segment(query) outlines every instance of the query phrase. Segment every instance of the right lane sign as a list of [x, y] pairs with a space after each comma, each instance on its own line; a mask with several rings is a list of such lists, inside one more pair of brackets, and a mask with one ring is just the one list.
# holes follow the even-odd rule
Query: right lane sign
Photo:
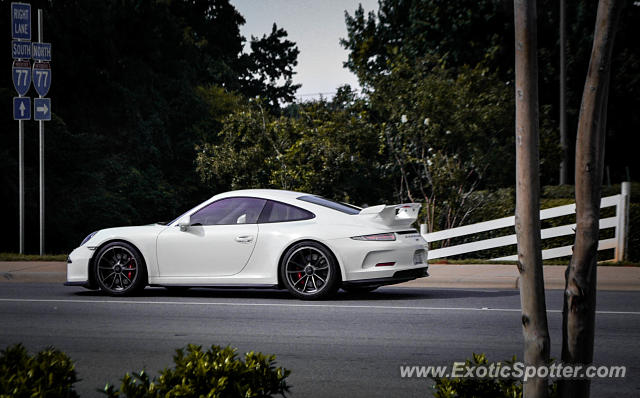
[[31, 40], [31, 5], [24, 3], [11, 3], [11, 15], [12, 35], [12, 39], [21, 40]]

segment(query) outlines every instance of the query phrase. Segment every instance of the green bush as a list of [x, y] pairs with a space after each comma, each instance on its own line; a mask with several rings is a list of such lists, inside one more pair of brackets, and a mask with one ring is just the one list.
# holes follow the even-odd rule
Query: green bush
[[41, 397], [54, 398], [63, 397], [68, 398], [79, 397], [72, 386], [77, 380], [74, 363], [65, 353], [51, 347], [40, 352], [35, 356], [30, 356], [24, 346], [17, 344], [0, 351], [0, 398], [11, 397], [17, 398], [24, 397]]
[[246, 353], [243, 361], [236, 356], [236, 349], [213, 345], [204, 353], [201, 346], [191, 344], [184, 348], [176, 350], [174, 358], [175, 368], [161, 370], [159, 377], [151, 380], [148, 374], [143, 371], [132, 375], [127, 373], [121, 380], [121, 385], [119, 391], [108, 383], [103, 392], [109, 397], [146, 398], [157, 397], [268, 397], [278, 394], [284, 396], [289, 389], [285, 379], [291, 373], [287, 369], [275, 367], [275, 357], [253, 352]]
[[[521, 381], [514, 379], [486, 378], [434, 378], [435, 383], [434, 388], [434, 397], [439, 398], [522, 398], [523, 389]], [[515, 355], [511, 361], [506, 361], [495, 363], [490, 363], [484, 354], [478, 354], [472, 353], [472, 359], [465, 359], [465, 368], [470, 367], [484, 366], [488, 367], [492, 365], [497, 366], [504, 364], [511, 367], [516, 360]], [[556, 396], [557, 383], [549, 384], [549, 392], [548, 396], [552, 398]]]

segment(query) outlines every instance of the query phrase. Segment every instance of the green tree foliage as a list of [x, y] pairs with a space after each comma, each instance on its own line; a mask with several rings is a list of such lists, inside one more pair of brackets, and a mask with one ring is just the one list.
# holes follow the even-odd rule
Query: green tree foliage
[[143, 371], [132, 375], [128, 373], [122, 378], [120, 389], [108, 384], [103, 391], [110, 398], [121, 397], [133, 398], [176, 397], [270, 397], [276, 395], [284, 396], [289, 389], [286, 380], [291, 371], [275, 366], [275, 355], [266, 356], [260, 353], [250, 352], [245, 354], [244, 360], [237, 358], [236, 349], [213, 345], [206, 351], [202, 351], [202, 347], [191, 344], [184, 348], [176, 350], [174, 357], [175, 367], [162, 370], [157, 378], [151, 379], [147, 373]]
[[22, 398], [39, 397], [62, 398], [74, 398], [79, 396], [72, 385], [78, 381], [76, 374], [74, 362], [64, 353], [54, 348], [48, 348], [33, 356], [29, 355], [25, 347], [20, 344], [15, 344], [0, 351], [0, 398]]
[[[500, 0], [442, 2], [435, 0], [380, 0], [378, 12], [367, 12], [361, 6], [352, 13], [346, 13], [347, 35], [340, 43], [350, 52], [345, 66], [357, 74], [363, 87], [370, 88], [377, 75], [390, 73], [395, 56], [400, 54], [411, 63], [428, 54], [446, 58], [448, 68], [457, 68], [482, 62], [503, 81], [513, 81], [514, 44], [513, 39], [513, 2]], [[640, 115], [635, 111], [640, 105], [640, 43], [637, 39], [640, 35], [640, 5], [630, 4], [621, 20], [614, 50], [608, 125], [606, 164], [610, 166], [612, 178], [621, 180], [626, 178], [625, 166], [629, 166], [634, 174], [640, 173], [640, 168], [628, 159], [633, 158], [632, 149], [627, 143], [628, 131], [640, 128]], [[569, 143], [573, 147], [581, 98], [592, 45], [593, 29], [597, 7], [595, 1], [567, 1], [567, 100]], [[559, 7], [555, 0], [538, 1], [539, 27], [538, 46], [540, 73], [541, 128], [550, 128], [557, 132], [559, 105], [558, 83], [559, 47]], [[542, 164], [542, 183], [547, 184], [556, 183], [558, 172], [547, 172], [547, 164]]]
[[[69, 251], [91, 230], [112, 226], [139, 224], [169, 219], [212, 194], [201, 184], [194, 170], [195, 144], [216, 138], [223, 118], [232, 111], [243, 95], [259, 96], [274, 105], [290, 98], [298, 87], [290, 83], [298, 51], [294, 44], [286, 39], [286, 32], [280, 28], [252, 44], [255, 53], [243, 53], [244, 38], [239, 29], [245, 20], [227, 0], [186, 1], [134, 0], [73, 0], [33, 2], [32, 13], [35, 21], [35, 8], [44, 9], [44, 41], [53, 43], [52, 84], [49, 95], [52, 99], [53, 121], [46, 123], [46, 251]], [[0, 138], [3, 189], [0, 196], [3, 206], [1, 216], [13, 226], [0, 233], [1, 251], [17, 251], [18, 207], [17, 124], [11, 120], [11, 99], [15, 94], [9, 79], [0, 83], [1, 122], [6, 128]], [[37, 248], [37, 123], [25, 122], [27, 252]], [[9, 1], [0, 3], [0, 31], [9, 32]], [[268, 51], [285, 51], [287, 56], [281, 59]], [[9, 47], [10, 36], [6, 34], [2, 40]]]
[[245, 62], [248, 64], [244, 91], [250, 97], [263, 96], [272, 109], [278, 110], [282, 104], [291, 102], [295, 99], [294, 95], [300, 84], [293, 84], [292, 79], [294, 73], [293, 69], [297, 64], [297, 58], [299, 51], [293, 42], [286, 39], [288, 33], [274, 23], [270, 34], [259, 38], [252, 36], [250, 45], [251, 53], [245, 56]]
[[378, 126], [369, 122], [368, 109], [364, 101], [358, 99], [348, 87], [342, 87], [332, 102], [321, 101], [298, 105], [288, 111], [294, 115], [277, 117], [270, 114], [260, 101], [251, 101], [226, 118], [217, 143], [206, 143], [199, 147], [196, 162], [198, 172], [203, 180], [218, 186], [222, 185], [232, 189], [249, 188], [278, 188], [312, 192], [340, 200], [367, 203], [378, 200], [386, 195], [382, 192], [385, 188], [378, 142], [380, 132]]
[[470, 199], [470, 194], [478, 187], [510, 185], [514, 179], [512, 169], [504, 165], [513, 162], [513, 114], [504, 110], [513, 108], [512, 88], [483, 66], [450, 69], [442, 59], [429, 55], [413, 63], [398, 55], [388, 73], [378, 75], [371, 83], [372, 89], [365, 98], [359, 98], [347, 87], [340, 88], [332, 101], [317, 101], [291, 106], [281, 117], [272, 116], [261, 101], [253, 101], [239, 108], [225, 119], [218, 138], [205, 143], [198, 148], [197, 169], [203, 181], [216, 187], [232, 189], [266, 187], [297, 190], [316, 193], [338, 200], [360, 204], [393, 203], [413, 201], [426, 203], [421, 221], [426, 221], [432, 231], [462, 224], [480, 203]]
[[504, 21], [509, 18], [513, 19], [512, 4], [502, 0], [487, 0], [479, 1], [467, 0], [452, 2], [413, 0], [380, 0], [378, 12], [365, 12], [361, 4], [352, 15], [345, 11], [345, 16], [348, 36], [340, 42], [350, 52], [345, 66], [357, 74], [362, 84], [369, 86], [377, 75], [390, 71], [390, 63], [399, 53], [411, 62], [427, 55], [441, 57], [446, 55], [449, 63], [456, 66], [477, 64], [489, 54], [501, 56], [509, 46], [505, 39], [512, 36], [509, 26]]
[[513, 162], [512, 115], [503, 110], [514, 107], [510, 87], [481, 65], [474, 68], [464, 67], [455, 70], [447, 69], [443, 60], [429, 55], [411, 64], [400, 57], [391, 66], [390, 73], [381, 75], [373, 81], [372, 105], [381, 119], [385, 148], [389, 153], [387, 169], [397, 176], [395, 180], [400, 200], [425, 202], [425, 218], [430, 230], [454, 227], [463, 222], [477, 204], [466, 201], [470, 194], [482, 183], [490, 181], [494, 184], [510, 184], [513, 178], [512, 168], [504, 166]]

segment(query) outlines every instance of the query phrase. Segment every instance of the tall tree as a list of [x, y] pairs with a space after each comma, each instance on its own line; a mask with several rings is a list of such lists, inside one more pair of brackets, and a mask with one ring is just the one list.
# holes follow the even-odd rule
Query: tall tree
[[369, 122], [367, 105], [347, 87], [341, 87], [331, 103], [324, 100], [295, 105], [295, 109], [287, 109], [294, 115], [277, 117], [268, 112], [260, 100], [253, 100], [244, 106], [240, 106], [226, 118], [217, 143], [204, 143], [199, 149], [196, 164], [203, 183], [225, 184], [226, 189], [253, 188], [257, 187], [287, 189], [316, 193], [338, 200], [360, 204], [377, 202], [391, 191], [380, 164], [382, 159], [377, 141], [379, 127]]
[[372, 83], [373, 90], [369, 95], [373, 115], [380, 127], [381, 147], [389, 156], [384, 169], [396, 177], [395, 201], [424, 201], [423, 214], [429, 231], [451, 228], [463, 224], [478, 205], [471, 197], [476, 188], [489, 179], [514, 180], [513, 170], [504, 170], [503, 165], [513, 159], [513, 114], [504, 112], [505, 108], [513, 109], [512, 88], [482, 65], [449, 69], [443, 59], [428, 55], [411, 63], [400, 55], [394, 59], [390, 73], [381, 74]]
[[[540, 190], [539, 184], [538, 123], [538, 85], [536, 0], [514, 0], [516, 83], [515, 87], [516, 105], [516, 210], [515, 219], [518, 253], [518, 260], [517, 264], [520, 275], [520, 290], [524, 344], [524, 360], [527, 365], [542, 366], [549, 361], [550, 342], [547, 324], [541, 249], [539, 202]], [[547, 397], [547, 379], [535, 377], [524, 382], [524, 397]]]
[[[410, 60], [423, 57], [426, 53], [440, 57], [447, 55], [450, 66], [475, 65], [484, 59], [488, 53], [497, 51], [501, 56], [509, 44], [503, 41], [511, 30], [511, 25], [507, 22], [512, 16], [508, 0], [462, 0], [454, 2], [446, 2], [431, 0], [380, 0], [378, 11], [366, 13], [361, 4], [352, 15], [345, 11], [347, 37], [341, 40], [341, 44], [350, 52], [345, 65], [358, 76], [361, 84], [366, 87], [377, 74], [389, 71], [390, 66], [389, 62], [399, 53]], [[509, 63], [507, 69], [513, 68]]]
[[[608, 96], [610, 80], [612, 51], [616, 30], [622, 7], [623, 0], [600, 0], [596, 21], [594, 39], [589, 67], [583, 93], [577, 136], [575, 165], [576, 195], [576, 229], [574, 249], [571, 260], [566, 272], [565, 297], [563, 309], [563, 330], [562, 361], [566, 363], [586, 365], [592, 363], [594, 342], [597, 268], [597, 249], [599, 237], [599, 218], [604, 159]], [[590, 381], [586, 380], [561, 380], [560, 392], [563, 397], [589, 397]]]
[[297, 64], [298, 49], [294, 42], [287, 40], [287, 32], [273, 23], [271, 34], [259, 38], [252, 36], [250, 44], [251, 52], [242, 57], [247, 64], [243, 82], [244, 82], [243, 92], [250, 97], [257, 96], [262, 96], [270, 107], [274, 110], [279, 110], [283, 103], [292, 102], [295, 98], [295, 93], [301, 85], [293, 83], [294, 68]]
[[[401, 54], [411, 61], [429, 54], [446, 58], [448, 68], [475, 65], [483, 61], [490, 71], [497, 73], [503, 81], [513, 82], [513, 2], [508, 0], [490, 0], [445, 2], [438, 0], [379, 0], [379, 10], [373, 13], [361, 8], [346, 14], [347, 35], [341, 42], [350, 55], [344, 65], [357, 74], [363, 87], [368, 87], [371, 80], [382, 73], [390, 73], [390, 62], [397, 54]], [[640, 163], [632, 161], [634, 147], [629, 145], [626, 137], [629, 129], [637, 129], [640, 124], [640, 113], [634, 110], [640, 108], [640, 39], [640, 23], [640, 4], [636, 3], [622, 15], [613, 53], [615, 68], [611, 77], [612, 90], [616, 90], [616, 96], [611, 98], [606, 165], [610, 166], [612, 180], [626, 177], [625, 166], [629, 166], [632, 175], [640, 173]], [[553, 184], [559, 181], [558, 167], [562, 152], [558, 144], [559, 106], [558, 84], [559, 72], [559, 50], [558, 39], [559, 9], [557, 0], [538, 0], [539, 9], [538, 54], [540, 64], [539, 81], [541, 177], [543, 184]], [[574, 152], [575, 134], [585, 74], [588, 68], [596, 10], [595, 1], [566, 0], [566, 115], [568, 155], [572, 159]], [[573, 177], [573, 162], [567, 164], [568, 174]], [[566, 183], [574, 183], [571, 177]]]
[[[248, 73], [243, 51], [245, 39], [239, 32], [244, 19], [228, 0], [102, 0], [33, 0], [32, 7], [44, 10], [44, 40], [54, 44], [53, 66], [55, 73], [50, 95], [55, 103], [53, 119], [47, 126], [46, 150], [47, 249], [63, 253], [75, 247], [87, 232], [108, 226], [146, 223], [166, 219], [211, 195], [211, 188], [200, 184], [194, 168], [195, 144], [215, 138], [222, 119], [235, 108], [234, 104], [243, 93], [268, 97], [267, 86], [258, 84], [256, 92], [245, 90], [246, 76], [250, 80], [259, 78]], [[0, 209], [0, 216], [17, 226], [17, 140], [14, 135], [0, 134], [0, 182], [6, 189], [0, 190], [0, 202], [9, 204]], [[29, 253], [37, 242], [37, 158], [33, 158], [28, 148], [38, 147], [33, 140], [33, 122], [26, 122], [26, 224], [26, 248]], [[0, 231], [0, 251], [15, 251], [18, 237], [10, 228]], [[268, 74], [274, 81], [288, 78], [284, 72], [290, 71], [296, 59], [289, 58]], [[10, 2], [0, 0], [0, 31], [8, 32]], [[14, 91], [9, 80], [0, 80], [1, 103], [8, 105]], [[267, 47], [260, 53], [267, 59], [278, 56], [268, 51], [280, 51], [281, 47]], [[1, 112], [0, 125], [13, 125], [8, 112]], [[0, 42], [9, 47], [10, 34], [0, 36]], [[278, 28], [277, 33], [280, 44], [287, 33]]]

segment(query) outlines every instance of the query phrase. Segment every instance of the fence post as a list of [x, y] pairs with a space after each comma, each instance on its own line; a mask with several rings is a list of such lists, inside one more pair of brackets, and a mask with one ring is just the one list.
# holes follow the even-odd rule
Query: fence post
[[[426, 234], [428, 233], [427, 226], [426, 224], [420, 224], [420, 233], [422, 237], [426, 239]], [[431, 249], [430, 248], [430, 245], [427, 241], [427, 250]]]
[[616, 215], [617, 221], [616, 232], [615, 232], [617, 241], [615, 250], [614, 261], [619, 262], [625, 259], [628, 236], [629, 208], [630, 186], [630, 182], [622, 182], [621, 187], [621, 193], [618, 205], [616, 207]]

